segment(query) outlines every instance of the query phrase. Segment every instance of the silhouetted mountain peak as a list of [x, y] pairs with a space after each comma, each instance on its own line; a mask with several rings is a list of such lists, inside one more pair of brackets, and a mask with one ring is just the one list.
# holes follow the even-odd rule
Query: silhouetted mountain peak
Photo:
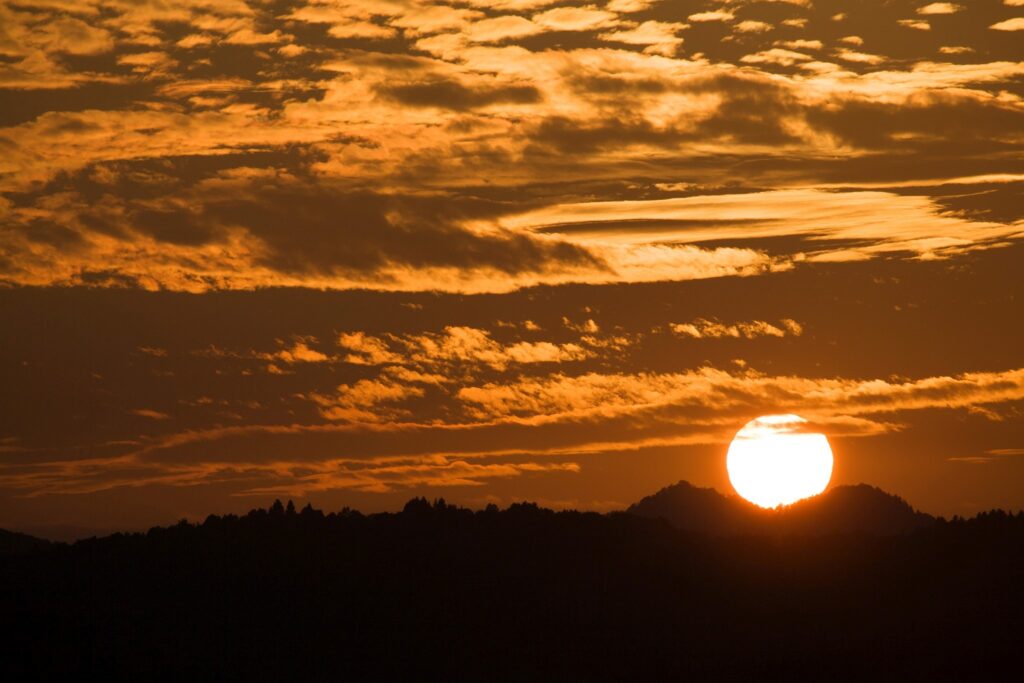
[[714, 535], [728, 535], [762, 533], [779, 533], [809, 535], [823, 535], [837, 533], [865, 533], [879, 535], [901, 534], [935, 522], [933, 517], [915, 510], [901, 498], [865, 484], [838, 486], [821, 494], [775, 510], [762, 509], [735, 495], [726, 496], [713, 489], [696, 487], [684, 480], [643, 499], [626, 511], [643, 517], [664, 518], [677, 528]]
[[752, 531], [751, 511], [747, 509], [750, 505], [744, 501], [723, 495], [715, 489], [697, 487], [686, 481], [680, 481], [644, 498], [626, 511], [641, 516], [653, 518], [662, 517], [678, 528], [718, 535], [727, 535]]
[[866, 484], [837, 486], [820, 495], [799, 502], [777, 511], [785, 531], [799, 533], [814, 533], [823, 530], [829, 533], [848, 533], [863, 532], [883, 535], [904, 533], [935, 523], [935, 518], [930, 515], [917, 511], [900, 497]]

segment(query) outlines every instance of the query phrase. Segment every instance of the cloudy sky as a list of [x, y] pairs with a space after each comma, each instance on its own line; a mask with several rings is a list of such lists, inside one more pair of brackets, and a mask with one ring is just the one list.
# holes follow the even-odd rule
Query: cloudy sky
[[284, 496], [330, 508], [394, 509], [415, 494], [478, 506], [527, 498], [555, 507], [613, 510], [680, 479], [729, 491], [723, 456], [732, 434], [756, 415], [796, 411], [829, 435], [837, 458], [834, 483], [872, 482], [933, 513], [950, 515], [1024, 504], [1024, 0], [964, 0], [962, 4], [901, 0], [450, 0], [2, 0], [0, 18], [0, 519], [8, 529], [127, 528], [250, 508]]

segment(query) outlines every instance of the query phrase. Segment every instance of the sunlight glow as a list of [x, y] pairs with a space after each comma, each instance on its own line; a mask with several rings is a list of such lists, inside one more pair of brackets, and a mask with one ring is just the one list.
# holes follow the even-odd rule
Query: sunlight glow
[[786, 505], [823, 492], [830, 481], [833, 467], [833, 455], [827, 438], [823, 434], [802, 432], [806, 419], [791, 414], [763, 416], [749, 422], [735, 436], [728, 450], [726, 465], [731, 483], [738, 494], [758, 506], [769, 508]]

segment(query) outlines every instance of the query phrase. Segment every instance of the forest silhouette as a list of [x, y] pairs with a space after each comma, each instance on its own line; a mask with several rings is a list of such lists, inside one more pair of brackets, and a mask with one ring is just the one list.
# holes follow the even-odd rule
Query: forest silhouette
[[[412, 499], [401, 512], [366, 515], [350, 509], [329, 513], [280, 503], [242, 515], [209, 516], [206, 521], [57, 545], [10, 533], [0, 534], [0, 606], [6, 654], [0, 666], [7, 680], [75, 674], [115, 680], [233, 680], [656, 681], [685, 679], [936, 680], [1010, 680], [1019, 665], [1019, 621], [1024, 602], [1024, 513], [987, 512], [972, 519], [938, 520], [916, 512], [908, 528], [905, 503], [869, 487], [854, 487], [830, 501], [834, 491], [789, 512], [763, 511], [756, 525], [713, 529], [716, 512], [700, 513], [691, 499], [737, 504], [682, 483], [653, 496], [663, 507], [658, 517], [649, 498], [625, 513], [555, 512], [527, 502], [475, 511], [423, 498]], [[703, 514], [709, 533], [670, 524], [672, 497], [690, 500], [689, 516]], [[895, 520], [854, 530], [833, 521], [815, 528], [813, 521], [872, 517]]]

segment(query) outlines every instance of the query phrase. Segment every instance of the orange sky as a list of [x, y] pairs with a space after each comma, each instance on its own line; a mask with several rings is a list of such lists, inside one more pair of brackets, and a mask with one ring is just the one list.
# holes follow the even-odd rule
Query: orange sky
[[0, 509], [0, 527], [129, 528], [251, 507], [285, 495], [328, 507], [393, 509], [415, 494], [475, 505], [532, 498], [550, 506], [614, 510], [681, 478], [727, 490], [723, 458], [730, 435], [759, 413], [797, 412], [821, 427], [837, 451], [836, 483], [869, 481], [934, 514], [967, 514], [996, 506], [1024, 508], [1024, 242], [1024, 2], [612, 0], [602, 3], [531, 0], [0, 0]]

